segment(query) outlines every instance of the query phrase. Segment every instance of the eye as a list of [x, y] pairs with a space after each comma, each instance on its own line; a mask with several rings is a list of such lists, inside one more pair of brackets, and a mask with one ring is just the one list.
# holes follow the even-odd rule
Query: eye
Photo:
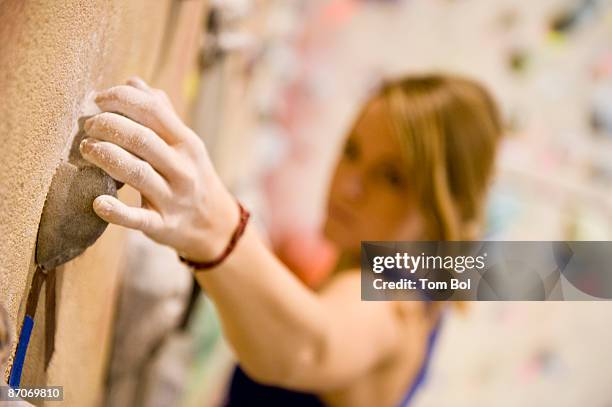
[[404, 187], [406, 183], [403, 175], [395, 168], [391, 167], [387, 167], [382, 171], [382, 175], [385, 182], [391, 187], [396, 189], [400, 189]]
[[357, 144], [354, 140], [349, 138], [346, 142], [344, 147], [343, 154], [344, 158], [345, 158], [351, 161], [354, 161], [358, 159], [360, 154], [358, 145]]

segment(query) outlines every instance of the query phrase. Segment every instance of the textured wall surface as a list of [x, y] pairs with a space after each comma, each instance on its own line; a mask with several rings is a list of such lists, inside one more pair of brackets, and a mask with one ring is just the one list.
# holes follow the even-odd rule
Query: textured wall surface
[[[25, 309], [25, 299], [34, 270], [34, 252], [39, 219], [54, 171], [75, 131], [79, 114], [84, 111], [91, 91], [122, 82], [131, 75], [139, 75], [146, 79], [153, 79], [167, 40], [164, 33], [174, 7], [171, 0], [45, 1], [0, 0], [0, 132], [2, 157], [0, 164], [0, 300], [8, 310], [10, 321], [17, 331]], [[124, 231], [111, 226], [98, 241], [80, 257], [58, 269], [56, 349], [47, 371], [42, 364], [44, 316], [44, 296], [39, 304], [34, 332], [22, 383], [64, 385], [66, 405], [94, 406], [99, 400], [104, 379], [118, 280], [117, 271], [123, 245]], [[133, 192], [122, 191], [124, 197], [134, 198]]]

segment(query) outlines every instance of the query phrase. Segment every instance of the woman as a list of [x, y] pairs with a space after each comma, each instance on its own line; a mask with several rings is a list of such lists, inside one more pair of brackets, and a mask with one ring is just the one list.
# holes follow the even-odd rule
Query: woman
[[240, 404], [241, 398], [251, 403], [301, 405], [395, 406], [408, 403], [423, 375], [431, 344], [440, 316], [440, 307], [423, 302], [361, 302], [360, 297], [359, 253], [361, 240], [446, 240], [475, 238], [501, 132], [497, 109], [487, 92], [475, 83], [458, 77], [432, 76], [404, 78], [387, 84], [365, 105], [346, 142], [331, 183], [325, 234], [343, 252], [337, 270], [317, 293], [308, 289], [272, 254], [245, 220], [249, 219], [218, 178], [201, 140], [181, 122], [163, 93], [136, 79], [97, 94], [96, 102], [103, 112], [87, 120], [85, 129], [89, 137], [80, 144], [83, 156], [118, 180], [134, 186], [142, 195], [142, 207], [129, 207], [111, 196], [99, 196], [93, 203], [95, 212], [106, 221], [140, 230], [158, 242], [174, 247], [185, 261], [204, 270], [195, 270], [198, 282], [217, 306], [225, 336], [237, 355], [241, 369], [234, 376], [228, 404]]

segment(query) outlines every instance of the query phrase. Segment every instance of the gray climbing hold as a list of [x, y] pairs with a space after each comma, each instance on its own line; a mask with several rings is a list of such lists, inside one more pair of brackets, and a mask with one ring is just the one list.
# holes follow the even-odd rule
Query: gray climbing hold
[[45, 270], [51, 270], [69, 261], [84, 252], [86, 248], [94, 243], [107, 227], [107, 223], [97, 216], [93, 210], [92, 203], [96, 197], [103, 194], [117, 196], [117, 188], [121, 186], [103, 171], [82, 159], [78, 149], [79, 144], [85, 134], [81, 131], [73, 140], [67, 163], [62, 161], [57, 168], [48, 191], [39, 226], [36, 250], [36, 263]]

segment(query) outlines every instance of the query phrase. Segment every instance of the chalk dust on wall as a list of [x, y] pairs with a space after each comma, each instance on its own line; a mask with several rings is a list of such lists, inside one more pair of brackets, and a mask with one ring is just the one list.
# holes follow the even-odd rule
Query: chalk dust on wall
[[[0, 0], [0, 118], [0, 135], [3, 147], [0, 162], [0, 299], [7, 311], [9, 323], [17, 332], [24, 312], [25, 300], [34, 270], [34, 253], [39, 220], [52, 177], [73, 132], [87, 94], [92, 91], [123, 82], [131, 75], [139, 75], [148, 81], [153, 77], [163, 44], [163, 32], [172, 4], [171, 0], [96, 1], [92, 0], [53, 2], [40, 1]], [[44, 319], [38, 322], [38, 316], [44, 316], [44, 297], [39, 301], [36, 326], [33, 334], [22, 381], [23, 385], [64, 384], [65, 405], [99, 405], [107, 362], [124, 236], [124, 230], [110, 226], [100, 239], [80, 257], [58, 269], [55, 352], [46, 372], [44, 368]], [[120, 192], [120, 198], [133, 203], [138, 198], [132, 189]], [[6, 378], [6, 370], [0, 372]]]

